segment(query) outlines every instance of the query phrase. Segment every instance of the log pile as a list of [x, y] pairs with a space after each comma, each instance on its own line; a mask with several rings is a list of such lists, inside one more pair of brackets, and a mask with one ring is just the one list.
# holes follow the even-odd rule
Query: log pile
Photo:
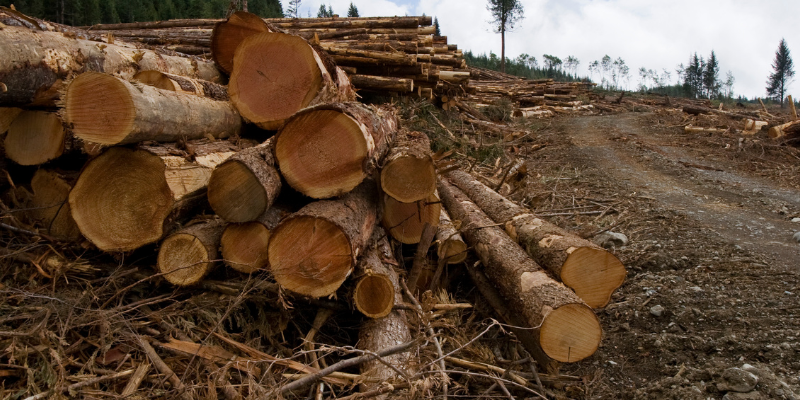
[[[592, 309], [603, 307], [626, 274], [616, 257], [536, 217], [458, 171], [439, 176], [427, 135], [402, 128], [393, 106], [355, 103], [350, 78], [339, 65], [359, 70], [380, 52], [408, 59], [461, 81], [453, 62], [431, 36], [428, 17], [328, 20], [263, 20], [234, 15], [233, 21], [212, 21], [235, 36], [219, 42], [237, 46], [215, 57], [220, 70], [231, 72], [228, 86], [223, 75], [210, 76], [218, 83], [200, 79], [199, 59], [139, 49], [111, 40], [133, 29], [167, 36], [173, 45], [201, 45], [213, 26], [207, 21], [171, 21], [100, 27], [108, 43], [102, 45], [66, 33], [68, 28], [42, 30], [41, 22], [4, 9], [13, 22], [0, 28], [0, 38], [28, 40], [0, 62], [4, 92], [0, 96], [0, 133], [5, 132], [7, 191], [3, 198], [20, 212], [1, 225], [15, 247], [23, 237], [46, 242], [7, 253], [22, 268], [37, 270], [67, 294], [90, 302], [80, 308], [93, 311], [76, 321], [83, 335], [101, 335], [65, 346], [69, 333], [60, 338], [53, 353], [76, 364], [61, 364], [59, 374], [87, 369], [103, 376], [73, 384], [22, 384], [34, 399], [79, 392], [88, 386], [126, 395], [160, 392], [162, 397], [198, 398], [202, 395], [184, 379], [197, 380], [208, 368], [208, 397], [305, 397], [310, 384], [318, 399], [333, 388], [339, 395], [358, 388], [366, 396], [405, 391], [447, 392], [452, 366], [487, 371], [485, 364], [457, 358], [458, 341], [441, 341], [432, 320], [473, 307], [449, 301], [444, 276], [465, 270], [500, 319], [509, 324], [542, 372], [523, 379], [518, 371], [503, 370], [503, 377], [527, 394], [580, 379], [558, 375], [558, 364], [577, 362], [593, 355], [601, 343], [602, 328]], [[358, 326], [358, 344], [342, 338], [343, 346], [318, 348], [313, 339], [332, 314], [360, 311], [340, 326]], [[286, 316], [298, 305], [320, 307], [302, 344], [305, 353], [292, 355]], [[47, 307], [65, 307], [51, 295], [16, 299], [22, 313], [2, 322], [43, 318], [41, 329], [52, 315]], [[399, 41], [402, 34], [411, 36], [397, 51], [360, 48], [358, 34]], [[169, 315], [173, 296], [199, 303], [190, 320]], [[52, 354], [38, 348], [35, 353], [0, 354], [0, 373], [19, 359]], [[236, 299], [212, 326], [205, 319], [222, 299]], [[67, 67], [31, 69], [31, 61], [42, 62], [40, 51]], [[125, 338], [110, 339], [120, 318], [129, 318]], [[88, 49], [111, 69], [105, 70], [77, 55]], [[531, 93], [556, 86], [547, 83], [514, 83]], [[428, 54], [420, 53], [421, 35], [431, 39]], [[151, 57], [161, 57], [161, 68], [146, 69]], [[99, 381], [127, 380], [121, 387], [98, 385]], [[112, 260], [104, 270], [84, 261]], [[433, 265], [432, 279], [417, 279]], [[359, 365], [361, 374], [339, 371]], [[104, 282], [96, 291], [80, 287]], [[163, 65], [192, 65], [183, 70]], [[161, 289], [162, 280], [177, 288]], [[460, 315], [447, 325], [461, 325]], [[385, 70], [408, 65], [381, 65]], [[294, 323], [305, 319], [295, 311]]]

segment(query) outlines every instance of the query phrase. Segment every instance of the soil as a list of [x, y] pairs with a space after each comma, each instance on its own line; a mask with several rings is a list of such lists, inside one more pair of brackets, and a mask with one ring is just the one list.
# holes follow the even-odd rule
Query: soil
[[800, 163], [796, 149], [775, 145], [762, 133], [749, 137], [731, 133], [702, 136], [684, 133], [685, 118], [678, 110], [560, 118], [540, 130], [528, 159], [528, 178], [524, 188], [511, 197], [564, 227], [590, 237], [606, 228], [627, 235], [630, 244], [613, 249], [630, 270], [626, 282], [614, 295], [609, 305], [598, 313], [606, 333], [600, 349], [591, 359], [562, 367], [562, 373], [594, 377], [584, 393], [586, 398], [720, 399], [726, 394], [717, 385], [724, 370], [749, 364], [764, 375], [750, 398], [797, 398], [800, 375], [800, 245], [792, 239], [800, 224], [790, 220], [800, 216]]

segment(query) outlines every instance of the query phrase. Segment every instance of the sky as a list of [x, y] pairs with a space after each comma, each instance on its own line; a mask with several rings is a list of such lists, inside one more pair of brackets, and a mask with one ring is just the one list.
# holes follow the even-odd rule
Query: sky
[[[676, 66], [687, 63], [694, 52], [707, 59], [713, 49], [720, 63], [720, 79], [724, 80], [727, 71], [731, 71], [735, 79], [733, 93], [751, 98], [765, 96], [766, 84], [780, 39], [785, 38], [799, 73], [800, 64], [800, 34], [796, 18], [800, 13], [800, 0], [522, 0], [525, 18], [517, 23], [513, 31], [506, 34], [506, 56], [512, 59], [523, 52], [535, 57], [541, 62], [543, 54], [551, 54], [564, 59], [572, 54], [580, 60], [578, 75], [588, 76], [588, 64], [608, 54], [612, 59], [622, 58], [631, 69], [630, 89], [637, 88], [639, 68], [671, 71], [672, 81], [677, 81]], [[493, 32], [490, 15], [486, 8], [488, 0], [352, 0], [362, 16], [429, 15], [438, 17], [442, 34], [448, 36], [448, 42], [478, 54], [492, 52], [500, 54], [500, 35]], [[304, 0], [301, 4], [301, 13], [315, 16], [320, 4], [330, 5], [335, 13], [345, 16], [351, 0]], [[789, 95], [794, 90], [800, 91], [800, 78], [789, 87]]]

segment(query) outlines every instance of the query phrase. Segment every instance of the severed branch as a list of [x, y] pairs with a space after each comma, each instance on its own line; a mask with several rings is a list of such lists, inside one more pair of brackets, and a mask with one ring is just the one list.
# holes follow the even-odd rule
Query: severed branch
[[24, 400], [37, 400], [47, 398], [56, 393], [60, 393], [66, 391], [72, 391], [104, 381], [118, 379], [133, 374], [135, 370], [131, 369], [113, 374], [101, 376], [93, 378], [67, 386], [63, 386], [58, 389], [44, 392], [36, 395], [25, 398]]
[[414, 258], [413, 264], [408, 276], [408, 288], [412, 294], [416, 291], [417, 282], [421, 273], [421, 272], [427, 261], [427, 254], [438, 228], [427, 223], [425, 223], [420, 240]]
[[[426, 320], [427, 330], [433, 341], [439, 358], [439, 366], [442, 374], [444, 399], [447, 399], [448, 395], [448, 380], [449, 378], [446, 372], [444, 372], [446, 368], [442, 349], [433, 329]], [[418, 300], [414, 296], [404, 281], [401, 279], [400, 284], [407, 296], [416, 308], [421, 318], [424, 319], [424, 315], [422, 307]]]
[[151, 361], [160, 372], [165, 375], [174, 388], [180, 392], [180, 397], [185, 400], [192, 400], [193, 396], [187, 392], [185, 387], [178, 376], [172, 370], [158, 355], [154, 349], [146, 339], [139, 336], [138, 338], [143, 349]]

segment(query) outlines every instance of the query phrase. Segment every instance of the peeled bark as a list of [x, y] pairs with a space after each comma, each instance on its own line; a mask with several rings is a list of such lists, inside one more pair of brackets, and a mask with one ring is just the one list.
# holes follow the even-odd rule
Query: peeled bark
[[219, 68], [227, 74], [231, 74], [234, 66], [233, 62], [236, 49], [246, 38], [253, 35], [270, 31], [266, 22], [257, 15], [242, 11], [238, 11], [233, 14], [225, 21], [217, 23], [214, 27], [211, 37], [211, 47], [212, 57]]
[[78, 74], [88, 71], [103, 72], [125, 78], [130, 78], [140, 70], [158, 70], [173, 74], [215, 82], [220, 82], [222, 78], [213, 63], [194, 58], [166, 55], [150, 50], [72, 38], [68, 35], [57, 32], [39, 31], [16, 26], [5, 26], [0, 32], [0, 43], [4, 44], [0, 64], [0, 86], [5, 86], [5, 90], [0, 90], [0, 106], [40, 106], [53, 107], [65, 82]]
[[322, 105], [303, 110], [292, 117], [278, 134], [275, 146], [275, 156], [281, 172], [288, 184], [298, 191], [310, 197], [319, 199], [337, 196], [352, 190], [374, 171], [376, 167], [386, 155], [395, 137], [398, 121], [391, 109], [370, 107], [357, 103], [338, 103]]
[[383, 230], [378, 227], [372, 236], [375, 241], [360, 258], [356, 268], [356, 277], [357, 281], [353, 293], [353, 302], [356, 308], [364, 315], [371, 318], [383, 318], [391, 312], [395, 304], [397, 292], [395, 286], [397, 282], [397, 275], [391, 264], [387, 264], [382, 261], [393, 259], [391, 248]]
[[46, 234], [57, 238], [69, 240], [77, 240], [81, 238], [81, 233], [71, 214], [68, 199], [69, 193], [75, 181], [75, 177], [65, 175], [52, 170], [40, 169], [34, 174], [31, 183], [33, 194], [30, 215], [43, 229]]
[[456, 264], [466, 261], [468, 247], [459, 232], [454, 225], [446, 210], [442, 208], [440, 214], [440, 220], [436, 237], [438, 247], [437, 252], [438, 258], [448, 264]]
[[383, 202], [383, 208], [382, 225], [390, 234], [394, 238], [404, 244], [417, 244], [420, 240], [426, 223], [434, 227], [438, 226], [441, 213], [441, 203], [435, 192], [426, 199], [410, 203], [403, 203], [398, 201], [387, 195], [384, 195]]
[[513, 203], [478, 181], [465, 171], [455, 170], [446, 174], [447, 178], [462, 191], [496, 223], [504, 224], [505, 231], [513, 239], [540, 265], [557, 277], [590, 306], [596, 308], [604, 307], [610, 299], [611, 295], [624, 281], [627, 271], [617, 257], [593, 243], [568, 232], [555, 225], [538, 218], [525, 209]]
[[69, 202], [73, 216], [82, 234], [100, 249], [106, 251], [129, 251], [159, 240], [176, 224], [192, 212], [194, 207], [205, 202], [206, 186], [214, 168], [242, 148], [227, 141], [199, 141], [187, 143], [183, 149], [173, 144], [153, 145], [140, 145], [135, 149], [113, 147], [87, 163], [69, 196]]
[[224, 101], [229, 100], [227, 89], [224, 85], [197, 79], [193, 79], [180, 76], [152, 70], [138, 72], [133, 76], [133, 80], [161, 89], [176, 92], [192, 94], [209, 98], [213, 100]]
[[414, 83], [413, 79], [408, 79], [392, 77], [388, 77], [365, 75], [350, 75], [349, 77], [353, 86], [358, 89], [364, 90], [379, 91], [383, 92], [388, 91], [402, 93], [409, 93], [414, 91]]
[[397, 201], [408, 203], [426, 199], [436, 191], [436, 168], [431, 156], [430, 141], [424, 133], [412, 131], [401, 131], [388, 155], [381, 171], [380, 180], [383, 191]]
[[230, 103], [129, 82], [111, 75], [92, 72], [77, 76], [66, 89], [63, 114], [64, 121], [71, 126], [75, 136], [90, 142], [107, 145], [135, 143], [150, 140], [165, 142], [199, 139], [209, 136], [220, 138], [237, 135], [241, 128], [241, 119]]
[[290, 291], [316, 298], [329, 295], [335, 292], [352, 272], [358, 258], [364, 250], [375, 227], [377, 218], [376, 183], [371, 180], [367, 180], [354, 190], [336, 200], [319, 201], [308, 205], [284, 220], [273, 232], [269, 242], [268, 254], [270, 269], [279, 284]]
[[332, 67], [329, 73], [317, 52], [302, 38], [287, 34], [266, 32], [249, 36], [235, 49], [234, 66], [229, 85], [229, 93], [231, 100], [243, 117], [265, 129], [280, 129], [286, 120], [303, 108], [318, 104], [354, 100], [354, 94], [345, 74]]
[[512, 309], [519, 314], [526, 327], [538, 332], [540, 347], [550, 357], [561, 362], [576, 362], [592, 355], [598, 349], [602, 334], [600, 323], [591, 308], [567, 287], [551, 278], [515, 243], [464, 194], [454, 186], [440, 179], [438, 187], [444, 203], [453, 217], [463, 222], [462, 233], [478, 255], [484, 267], [483, 271]]
[[286, 209], [272, 206], [261, 216], [257, 220], [243, 223], [235, 223], [229, 224], [223, 233], [220, 246], [223, 259], [226, 265], [242, 273], [249, 273], [268, 268], [268, 247], [272, 231], [289, 213]]
[[13, 121], [23, 110], [19, 108], [9, 107], [0, 107], [0, 135], [6, 132]]
[[221, 237], [227, 223], [219, 218], [214, 218], [206, 220], [198, 221], [167, 237], [160, 246], [157, 261], [157, 269], [167, 281], [176, 286], [188, 286], [198, 283], [210, 272], [218, 258], [218, 249]]
[[67, 135], [57, 114], [40, 111], [24, 111], [18, 115], [10, 125], [4, 144], [7, 157], [20, 165], [38, 165], [57, 158], [64, 153]]
[[275, 165], [272, 153], [274, 146], [274, 139], [270, 139], [261, 144], [238, 153], [215, 168], [208, 185], [208, 200], [215, 213], [227, 221], [238, 223], [256, 220], [270, 208], [280, 192], [281, 186], [281, 180]]

